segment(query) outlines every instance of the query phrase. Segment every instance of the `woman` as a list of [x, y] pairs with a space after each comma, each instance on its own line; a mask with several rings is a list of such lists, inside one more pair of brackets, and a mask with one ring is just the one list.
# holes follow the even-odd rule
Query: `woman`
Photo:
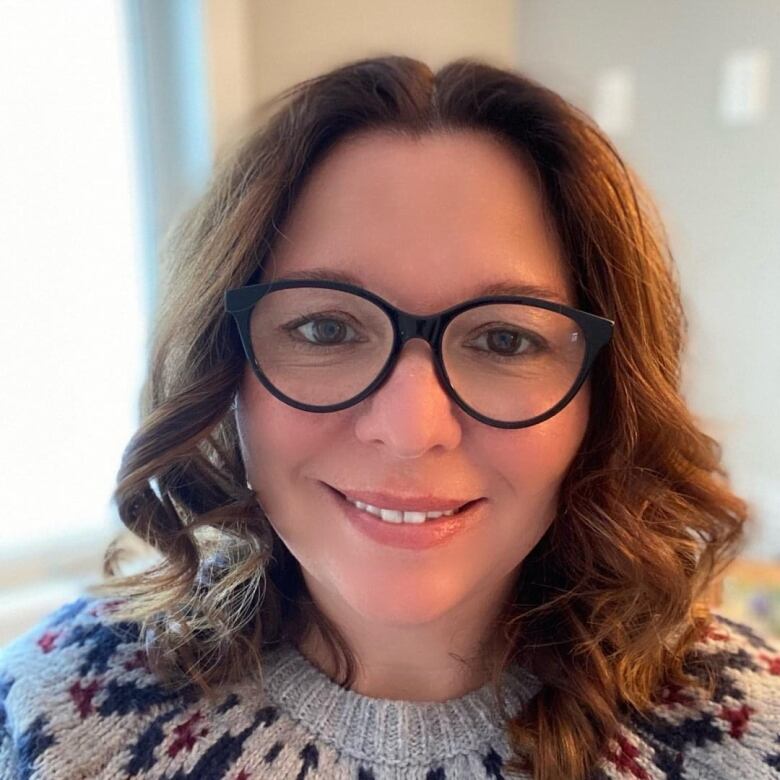
[[707, 609], [707, 589], [741, 548], [748, 519], [746, 503], [728, 489], [717, 443], [698, 429], [679, 392], [683, 318], [673, 268], [661, 227], [639, 185], [591, 121], [555, 94], [520, 75], [466, 59], [433, 72], [414, 59], [387, 57], [354, 62], [289, 90], [234, 156], [171, 241], [140, 427], [126, 449], [115, 496], [124, 525], [159, 551], [160, 564], [135, 576], [117, 576], [114, 548], [106, 553], [107, 583], [61, 610], [5, 651], [8, 716], [5, 749], [8, 776], [257, 778], [692, 778], [777, 777], [780, 772], [778, 646]]

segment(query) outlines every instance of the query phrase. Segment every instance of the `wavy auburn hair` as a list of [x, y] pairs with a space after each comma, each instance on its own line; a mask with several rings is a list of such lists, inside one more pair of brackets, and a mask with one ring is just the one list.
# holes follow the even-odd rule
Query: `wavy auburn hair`
[[[531, 166], [562, 244], [581, 308], [616, 320], [615, 334], [594, 365], [589, 428], [562, 485], [555, 522], [521, 565], [515, 587], [491, 634], [501, 639], [491, 676], [514, 753], [505, 771], [530, 771], [535, 780], [582, 780], [605, 755], [624, 715], [641, 715], [663, 684], [698, 685], [713, 693], [714, 671], [691, 651], [712, 620], [707, 591], [743, 545], [749, 506], [729, 489], [718, 443], [700, 430], [680, 394], [680, 357], [686, 328], [673, 261], [659, 217], [644, 189], [593, 121], [557, 94], [522, 75], [473, 59], [458, 59], [435, 72], [412, 58], [389, 56], [352, 62], [292, 87], [261, 108], [256, 130], [225, 158], [204, 196], [169, 235], [163, 266], [163, 286], [142, 400], [142, 423], [124, 452], [114, 497], [123, 525], [155, 549], [160, 559], [140, 573], [119, 575], [120, 536], [105, 550], [104, 581], [90, 590], [119, 597], [112, 619], [139, 622], [153, 670], [172, 687], [194, 684], [209, 698], [220, 684], [262, 677], [263, 651], [287, 640], [297, 644], [310, 628], [319, 627], [344, 672], [340, 685], [354, 683], [355, 660], [342, 634], [315, 608], [297, 563], [273, 530], [247, 483], [238, 441], [234, 402], [246, 362], [233, 323], [222, 307], [225, 289], [242, 285], [264, 263], [306, 177], [330, 149], [362, 133], [390, 132], [413, 138], [440, 132], [480, 132], [500, 140]], [[542, 681], [542, 689], [521, 713], [506, 713], [497, 690], [503, 670], [519, 660]]]

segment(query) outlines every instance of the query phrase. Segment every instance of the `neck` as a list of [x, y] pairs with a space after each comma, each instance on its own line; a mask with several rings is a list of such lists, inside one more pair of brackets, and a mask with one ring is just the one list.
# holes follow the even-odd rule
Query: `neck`
[[[494, 628], [497, 611], [488, 612], [484, 602], [461, 605], [450, 615], [443, 615], [428, 623], [403, 626], [372, 623], [354, 620], [335, 620], [334, 615], [322, 610], [332, 625], [336, 626], [355, 658], [355, 674], [351, 689], [357, 693], [374, 698], [419, 701], [439, 702], [462, 696], [481, 687], [490, 680], [492, 664], [504, 647], [498, 639], [501, 633]], [[311, 625], [297, 648], [315, 666], [333, 680], [342, 677], [344, 670], [338, 665], [337, 656], [316, 625]]]

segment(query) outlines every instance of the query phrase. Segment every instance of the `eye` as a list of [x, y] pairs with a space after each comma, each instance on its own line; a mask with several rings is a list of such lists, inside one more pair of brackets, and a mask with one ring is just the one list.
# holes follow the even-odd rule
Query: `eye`
[[346, 342], [343, 339], [346, 331], [357, 336], [356, 331], [345, 321], [334, 316], [324, 314], [305, 318], [285, 326], [285, 330], [293, 334], [299, 333], [304, 336], [305, 342], [313, 345], [332, 346], [337, 346], [344, 343], [357, 342], [359, 338], [353, 338]]
[[487, 338], [486, 348], [482, 351], [493, 352], [496, 357], [505, 358], [520, 357], [542, 351], [545, 346], [541, 338], [528, 333], [511, 328], [493, 328], [482, 333], [473, 343], [480, 339]]

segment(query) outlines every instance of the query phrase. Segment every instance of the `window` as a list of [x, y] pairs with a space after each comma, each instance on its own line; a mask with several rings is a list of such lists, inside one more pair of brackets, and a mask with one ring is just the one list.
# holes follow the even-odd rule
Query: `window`
[[4, 118], [0, 126], [0, 198], [3, 227], [2, 324], [0, 331], [4, 369], [0, 389], [3, 417], [2, 491], [0, 495], [0, 544], [4, 557], [19, 555], [44, 541], [105, 537], [111, 532], [109, 499], [122, 451], [136, 424], [136, 403], [142, 377], [145, 320], [133, 123], [124, 21], [121, 4], [94, 0], [63, 4], [23, 0], [0, 4], [0, 92]]

